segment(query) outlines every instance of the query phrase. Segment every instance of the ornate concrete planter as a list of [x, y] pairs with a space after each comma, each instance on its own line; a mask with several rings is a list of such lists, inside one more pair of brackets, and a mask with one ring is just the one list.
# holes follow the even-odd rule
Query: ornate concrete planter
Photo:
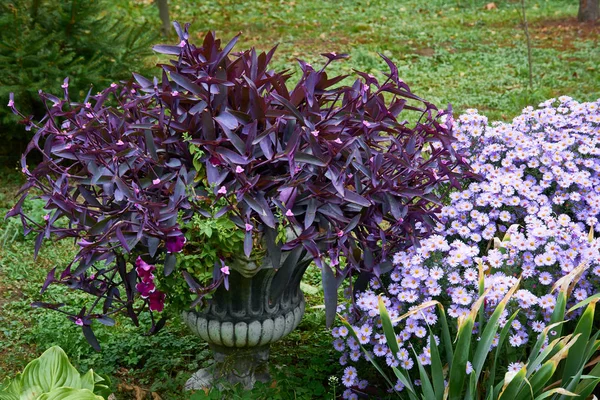
[[210, 368], [198, 370], [186, 383], [186, 389], [198, 389], [212, 386], [214, 380], [224, 379], [233, 384], [241, 384], [246, 388], [251, 388], [257, 380], [264, 382], [269, 381], [268, 361], [270, 344], [281, 339], [298, 326], [304, 313], [305, 305], [304, 297], [300, 287], [301, 278], [311, 260], [299, 256], [304, 253], [300, 251], [292, 252], [282, 260], [281, 268], [274, 270], [266, 258], [261, 266], [248, 259], [241, 258], [231, 261], [230, 289], [218, 288], [206, 309], [199, 311], [187, 311], [183, 313], [184, 320], [193, 332], [209, 343], [216, 363]]

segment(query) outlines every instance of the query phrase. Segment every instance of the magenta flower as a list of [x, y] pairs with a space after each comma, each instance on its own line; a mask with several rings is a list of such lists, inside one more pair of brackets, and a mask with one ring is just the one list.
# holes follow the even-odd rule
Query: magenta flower
[[230, 271], [229, 266], [225, 266], [220, 269], [220, 270], [223, 274], [228, 275], [230, 274]]
[[141, 282], [136, 284], [136, 289], [140, 294], [143, 299], [148, 298], [151, 294], [155, 292], [156, 288], [156, 287], [152, 281], [153, 280], [148, 281], [144, 280]]
[[[136, 271], [138, 275], [142, 280], [143, 282], [148, 283], [152, 283], [154, 279], [154, 275], [151, 272], [155, 270], [155, 266], [148, 264], [138, 257], [136, 261]], [[143, 291], [137, 290], [141, 293]]]
[[227, 192], [227, 190], [225, 186], [221, 186], [218, 191], [218, 192], [216, 193], [225, 195]]
[[237, 174], [244, 172], [244, 170], [241, 166], [237, 166], [235, 170]]
[[246, 223], [245, 226], [246, 233], [247, 232], [251, 231], [253, 230], [253, 226], [250, 224]]
[[155, 291], [149, 295], [149, 308], [151, 311], [162, 312], [164, 308], [165, 299], [166, 297], [165, 293], [159, 291]]
[[168, 253], [177, 253], [181, 252], [186, 242], [186, 240], [185, 236], [181, 235], [181, 236], [172, 237], [168, 237], [166, 240], [166, 248]]
[[11, 101], [10, 99], [7, 105], [9, 107], [14, 107], [14, 102], [11, 98]]
[[293, 217], [294, 215], [292, 211], [290, 210], [292, 209], [288, 209], [285, 214], [285, 215], [289, 217]]
[[152, 182], [154, 185], [157, 185], [161, 182], [159, 178], [154, 179]]
[[75, 320], [75, 324], [79, 326], [83, 326], [84, 324], [82, 319], [80, 318], [76, 318]]

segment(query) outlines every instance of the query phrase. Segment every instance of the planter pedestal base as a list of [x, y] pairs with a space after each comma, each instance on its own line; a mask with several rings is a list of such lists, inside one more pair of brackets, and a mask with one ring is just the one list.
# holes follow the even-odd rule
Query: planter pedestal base
[[240, 385], [245, 389], [251, 389], [257, 381], [265, 383], [270, 382], [271, 379], [268, 366], [269, 350], [270, 346], [268, 345], [246, 348], [230, 348], [211, 344], [210, 347], [213, 353], [215, 362], [212, 366], [200, 370], [193, 374], [191, 378], [186, 382], [185, 390], [199, 390], [212, 387], [216, 384], [218, 389], [218, 381], [225, 381], [233, 385]]

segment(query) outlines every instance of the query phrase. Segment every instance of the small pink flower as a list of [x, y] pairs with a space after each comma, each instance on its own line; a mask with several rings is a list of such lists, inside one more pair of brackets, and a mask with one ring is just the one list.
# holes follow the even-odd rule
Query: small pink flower
[[288, 209], [285, 214], [285, 215], [289, 217], [293, 217], [294, 215], [292, 211], [290, 210], [292, 209]]
[[122, 140], [121, 140], [119, 140], [115, 143], [120, 146], [125, 144], [124, 143]]
[[179, 95], [179, 92], [177, 91], [172, 91], [171, 94], [174, 98], [175, 97]]
[[86, 113], [86, 116], [89, 118], [93, 118], [94, 117], [92, 113]]
[[235, 170], [235, 172], [239, 174], [243, 172], [244, 172], [244, 170], [241, 166], [237, 166]]
[[91, 109], [89, 108], [91, 108], [91, 104], [90, 102], [86, 102], [85, 104], [85, 108]]
[[82, 319], [80, 318], [76, 318], [75, 320], [75, 324], [79, 326], [83, 326], [84, 324]]
[[315, 130], [311, 131], [311, 133], [314, 137], [318, 137], [319, 136], [319, 132], [318, 130]]
[[155, 185], [157, 185], [162, 181], [158, 178], [155, 179], [151, 182]]
[[368, 91], [369, 89], [369, 85], [365, 84], [363, 86], [364, 91]]
[[218, 191], [217, 193], [219, 194], [223, 194], [223, 195], [227, 194], [227, 190], [225, 186], [221, 186]]
[[111, 83], [110, 87], [112, 88], [116, 88], [117, 86], [117, 84], [115, 83]]
[[344, 236], [344, 232], [341, 230], [337, 232], [337, 236], [340, 238]]
[[45, 221], [49, 221], [50, 217], [50, 216], [49, 214], [45, 214], [47, 215], [43, 215], [45, 216], [43, 217]]
[[367, 121], [364, 121], [362, 122], [365, 127], [370, 127], [372, 124], [371, 123]]
[[342, 144], [342, 142], [340, 138], [337, 138], [333, 141], [338, 144]]
[[331, 55], [335, 57], [336, 55], [337, 57], [337, 53], [335, 52], [331, 52]]
[[247, 232], [251, 231], [253, 230], [253, 226], [250, 224], [246, 223], [245, 226], [246, 233]]
[[14, 102], [11, 98], [11, 101], [10, 99], [7, 105], [9, 107], [14, 107]]
[[64, 89], [67, 89], [69, 87], [68, 83], [64, 83], [60, 86]]
[[185, 47], [186, 45], [186, 41], [184, 40], [182, 40], [179, 45], [179, 47]]
[[131, 89], [130, 92], [131, 93], [133, 94], [137, 92], [136, 91], [135, 89]]
[[228, 265], [227, 267], [226, 265], [219, 270], [225, 275], [229, 275], [230, 274], [230, 270]]

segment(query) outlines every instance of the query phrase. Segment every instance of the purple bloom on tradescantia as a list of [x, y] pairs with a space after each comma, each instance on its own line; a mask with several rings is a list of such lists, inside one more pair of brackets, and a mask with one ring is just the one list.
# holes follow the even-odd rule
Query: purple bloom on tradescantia
[[220, 270], [224, 275], [228, 275], [230, 274], [230, 270], [229, 266], [226, 266], [225, 264], [225, 266], [220, 269]]
[[143, 279], [144, 279], [152, 275], [151, 273], [155, 270], [155, 266], [146, 263], [139, 255], [135, 263], [136, 267], [136, 271], [138, 275], [139, 276]]
[[143, 280], [143, 281], [136, 284], [136, 290], [141, 294], [139, 295], [143, 298], [148, 298], [156, 289], [156, 287], [152, 280]]
[[180, 236], [176, 236], [168, 237], [165, 242], [166, 249], [168, 253], [177, 253], [181, 252], [186, 242], [186, 240], [185, 236], [181, 235]]
[[84, 324], [82, 319], [80, 318], [76, 318], [75, 320], [75, 324], [79, 326], [83, 326]]
[[162, 292], [158, 291], [155, 291], [150, 294], [149, 299], [149, 308], [151, 311], [162, 312], [164, 308], [165, 298], [166, 300], [166, 294]]

